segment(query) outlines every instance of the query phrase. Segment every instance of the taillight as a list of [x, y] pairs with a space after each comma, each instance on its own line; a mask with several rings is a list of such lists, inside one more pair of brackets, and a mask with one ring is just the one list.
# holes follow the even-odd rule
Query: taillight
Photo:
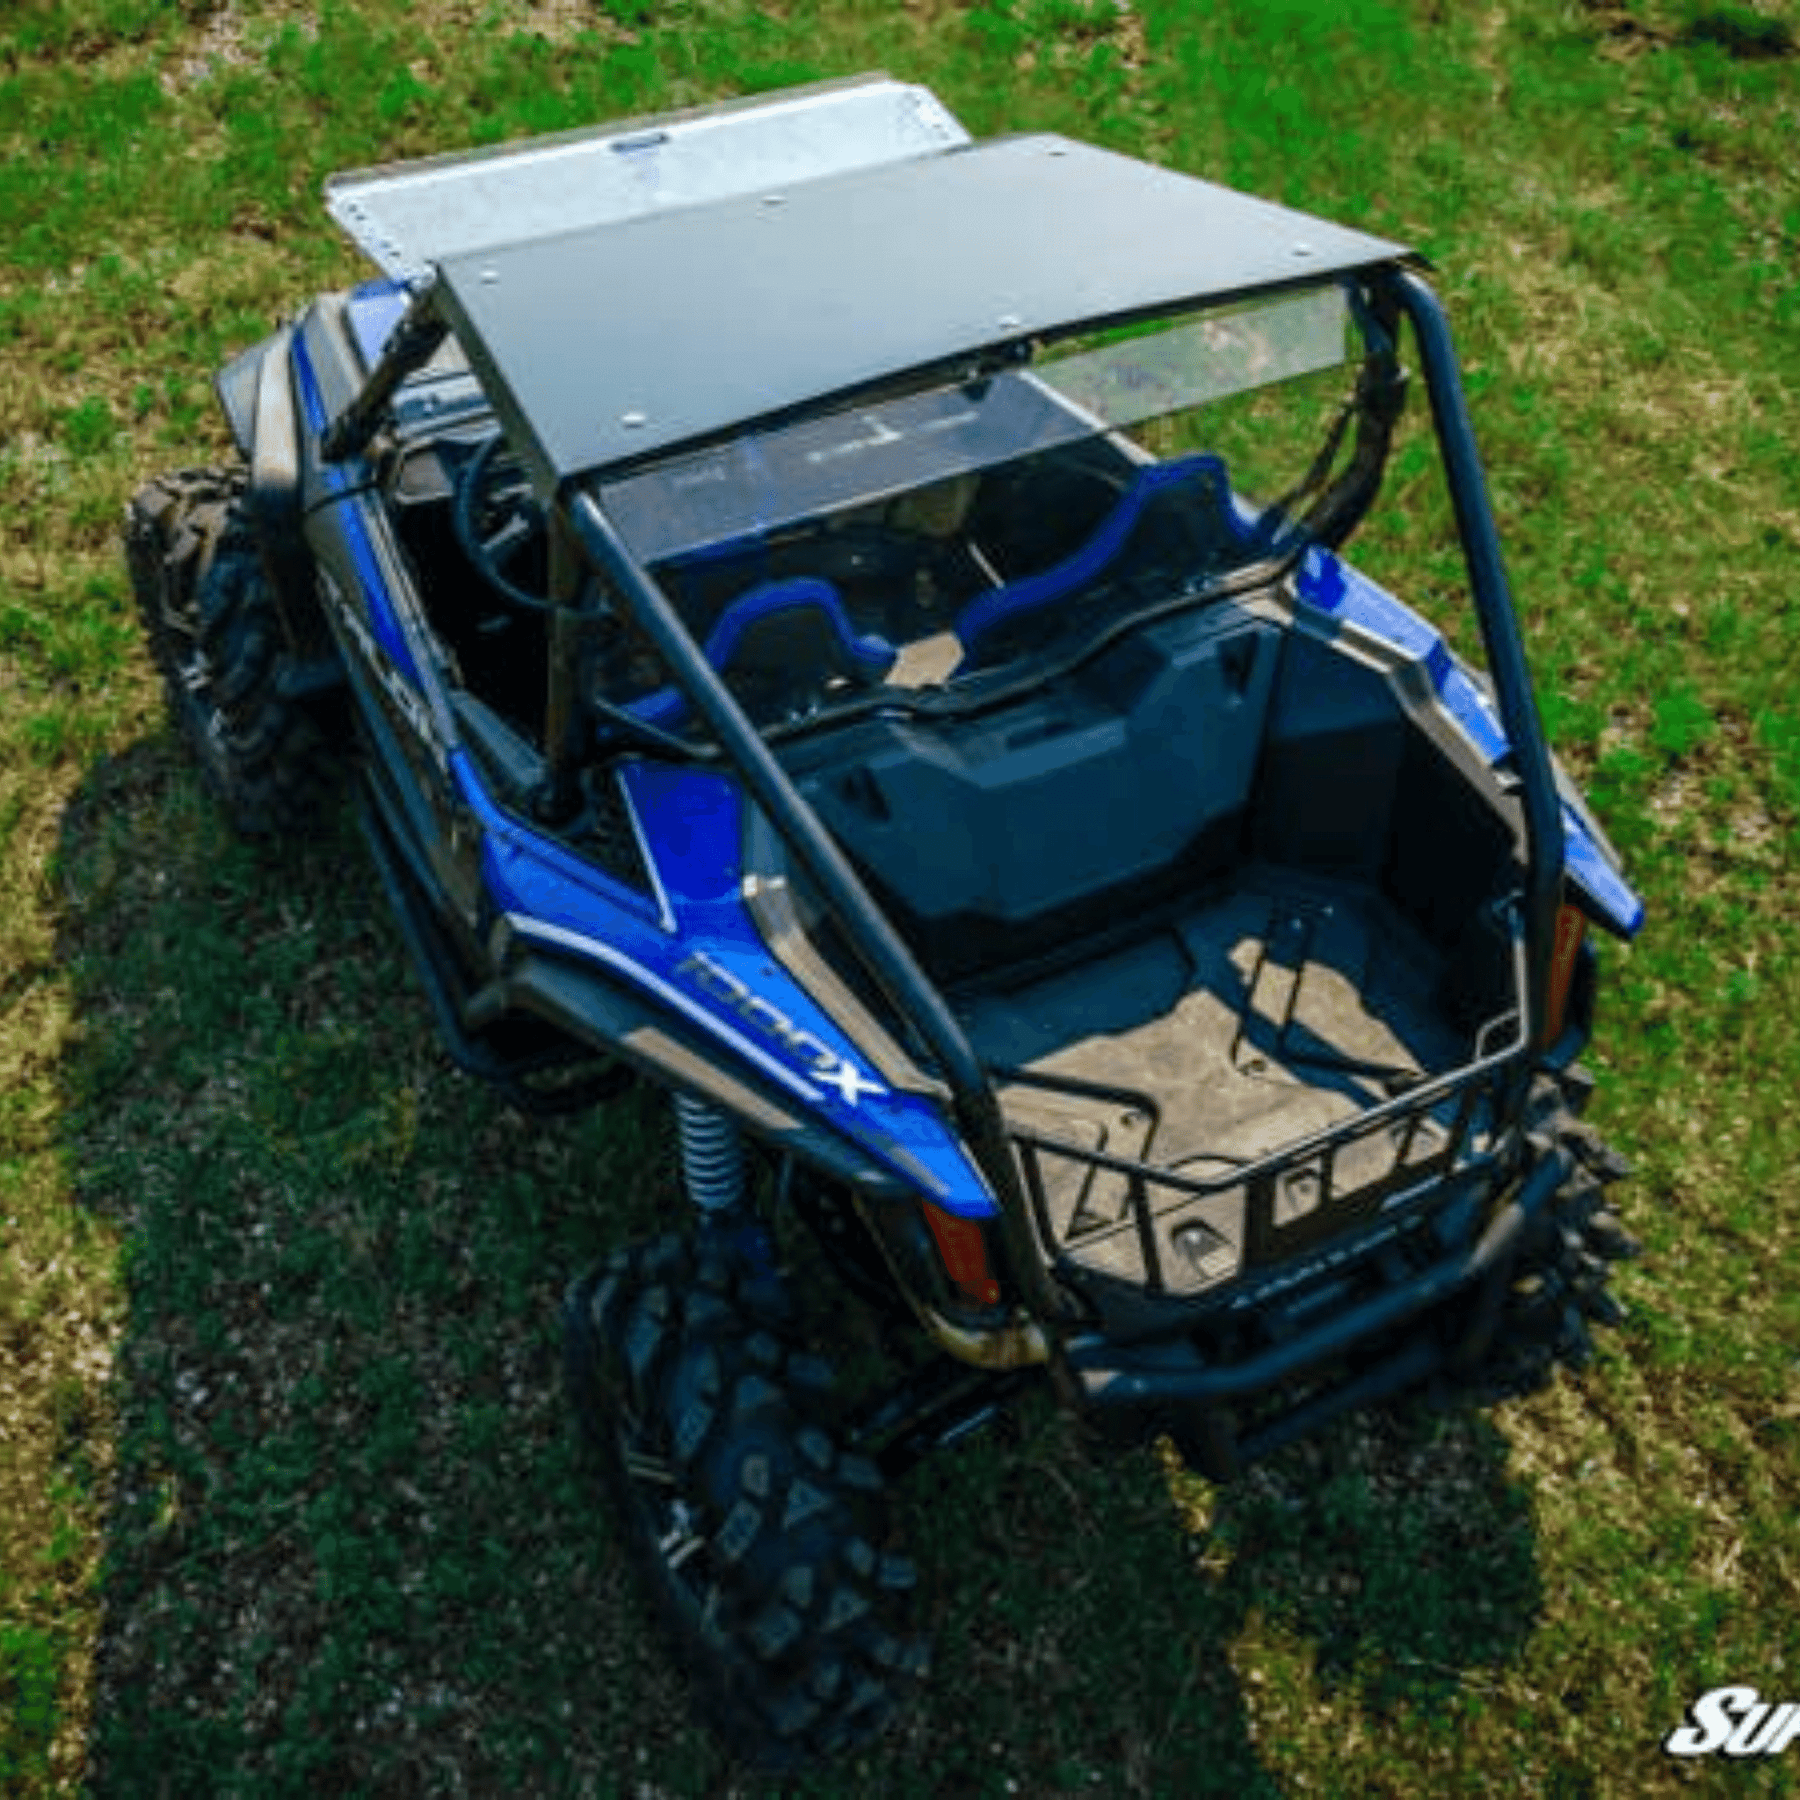
[[1001, 1289], [989, 1266], [983, 1229], [980, 1222], [949, 1213], [926, 1201], [923, 1210], [945, 1270], [959, 1291], [978, 1305], [991, 1306], [1000, 1301]]
[[1557, 914], [1546, 998], [1546, 1012], [1541, 1042], [1544, 1048], [1554, 1044], [1564, 1029], [1569, 996], [1586, 928], [1586, 919], [1578, 909], [1566, 902], [1561, 905]]

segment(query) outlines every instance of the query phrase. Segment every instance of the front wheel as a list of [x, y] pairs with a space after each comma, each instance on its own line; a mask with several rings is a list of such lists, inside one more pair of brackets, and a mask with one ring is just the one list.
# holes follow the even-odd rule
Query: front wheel
[[565, 1319], [568, 1380], [579, 1419], [598, 1449], [636, 1562], [687, 1672], [704, 1721], [737, 1756], [768, 1771], [789, 1771], [864, 1743], [884, 1730], [927, 1670], [928, 1647], [910, 1624], [913, 1566], [885, 1547], [883, 1477], [872, 1461], [843, 1449], [825, 1419], [831, 1372], [786, 1340], [752, 1277], [728, 1249], [671, 1237], [618, 1255], [570, 1292]]
[[235, 830], [246, 836], [264, 836], [303, 828], [317, 818], [335, 782], [336, 761], [318, 721], [301, 700], [282, 691], [290, 657], [250, 520], [241, 472], [201, 469], [153, 480], [133, 497], [126, 520], [126, 552], [133, 586], [151, 652], [164, 681], [171, 713]]

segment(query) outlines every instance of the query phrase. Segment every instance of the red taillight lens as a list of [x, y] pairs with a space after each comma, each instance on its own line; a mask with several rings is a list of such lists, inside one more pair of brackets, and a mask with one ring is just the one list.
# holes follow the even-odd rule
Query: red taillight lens
[[1001, 1292], [999, 1284], [989, 1267], [983, 1230], [979, 1222], [945, 1212], [927, 1201], [922, 1207], [945, 1269], [955, 1286], [966, 1296], [980, 1305], [991, 1306], [999, 1301]]
[[1566, 903], [1560, 907], [1557, 915], [1546, 999], [1546, 1014], [1541, 1042], [1546, 1047], [1554, 1043], [1563, 1031], [1569, 995], [1586, 927], [1585, 917], [1578, 909]]

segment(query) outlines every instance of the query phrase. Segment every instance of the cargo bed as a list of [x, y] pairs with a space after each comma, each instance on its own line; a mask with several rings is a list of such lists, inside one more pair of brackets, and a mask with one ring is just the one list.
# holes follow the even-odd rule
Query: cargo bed
[[1408, 1192], [1484, 1149], [1483, 1073], [1518, 1045], [1517, 993], [1497, 984], [1472, 1014], [1447, 959], [1370, 887], [1255, 865], [1230, 886], [1106, 955], [962, 1001], [959, 1016], [997, 1081], [1008, 1125], [1025, 1161], [1046, 1249], [1074, 1268], [1156, 1294], [1201, 1295], [1260, 1262], [1403, 1205]]

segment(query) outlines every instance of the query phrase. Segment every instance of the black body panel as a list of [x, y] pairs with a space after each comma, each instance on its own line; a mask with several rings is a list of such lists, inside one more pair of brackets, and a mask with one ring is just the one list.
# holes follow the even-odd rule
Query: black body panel
[[802, 791], [902, 925], [932, 971], [946, 980], [1045, 948], [1092, 923], [1128, 889], [1141, 902], [1146, 887], [1185, 885], [1232, 862], [1252, 786], [1280, 649], [1278, 628], [1239, 606], [1220, 606], [1146, 627], [1027, 699], [975, 718], [935, 725], [881, 717], [832, 736], [829, 762], [808, 770], [797, 748], [791, 760]]

